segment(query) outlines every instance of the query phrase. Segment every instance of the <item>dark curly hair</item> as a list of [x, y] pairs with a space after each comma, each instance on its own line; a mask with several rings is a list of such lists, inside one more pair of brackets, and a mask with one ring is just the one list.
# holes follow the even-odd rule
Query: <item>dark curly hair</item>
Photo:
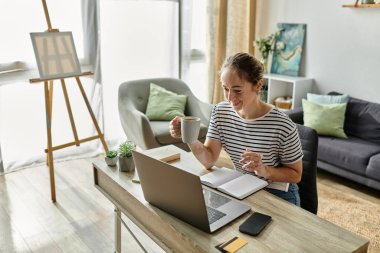
[[237, 73], [240, 78], [245, 80], [255, 85], [263, 78], [264, 72], [264, 67], [262, 63], [257, 59], [251, 55], [247, 53], [243, 53], [241, 52], [231, 56], [226, 59], [223, 64], [221, 68], [220, 75], [224, 69], [229, 68], [236, 70]]

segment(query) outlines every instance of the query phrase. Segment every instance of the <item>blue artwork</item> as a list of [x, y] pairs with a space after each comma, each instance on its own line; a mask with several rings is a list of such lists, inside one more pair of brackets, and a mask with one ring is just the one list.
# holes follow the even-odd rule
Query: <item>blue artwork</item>
[[279, 23], [277, 25], [280, 32], [276, 40], [275, 45], [276, 49], [273, 55], [271, 69], [271, 73], [292, 76], [298, 76], [299, 72], [302, 55], [303, 46], [306, 29], [306, 24], [291, 24]]

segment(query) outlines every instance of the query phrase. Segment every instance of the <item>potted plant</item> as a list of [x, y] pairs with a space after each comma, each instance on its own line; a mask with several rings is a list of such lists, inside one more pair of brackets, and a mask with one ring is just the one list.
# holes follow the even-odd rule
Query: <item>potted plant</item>
[[[281, 30], [278, 31], [267, 36], [259, 39], [255, 41], [255, 42], [262, 57], [265, 73], [269, 73], [271, 65], [269, 61], [274, 53], [278, 50], [284, 49], [276, 45], [275, 44], [276, 40], [280, 34]], [[284, 47], [284, 45], [279, 46]]]
[[107, 151], [105, 157], [105, 161], [108, 166], [115, 166], [117, 162], [118, 156], [117, 158], [118, 152], [114, 150], [109, 150], [111, 151]]
[[133, 142], [129, 141], [125, 141], [125, 142], [119, 145], [118, 153], [119, 157], [119, 167], [120, 171], [127, 172], [132, 171], [134, 168], [134, 164], [132, 155], [132, 151], [135, 150], [136, 146]]
[[[279, 48], [275, 46], [275, 42], [281, 31], [277, 31], [277, 32], [271, 34], [265, 37], [259, 39], [255, 41], [257, 47], [261, 54], [264, 67], [264, 72], [266, 73], [270, 73], [271, 63], [271, 58], [276, 51], [277, 50], [283, 49], [284, 48]], [[259, 94], [260, 99], [265, 102], [267, 101], [267, 93], [268, 89], [267, 84], [267, 82], [264, 78], [264, 83], [262, 88]]]

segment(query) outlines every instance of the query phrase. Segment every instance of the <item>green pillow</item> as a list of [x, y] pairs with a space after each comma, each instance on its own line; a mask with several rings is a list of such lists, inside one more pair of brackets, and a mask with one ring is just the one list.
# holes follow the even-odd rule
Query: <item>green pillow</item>
[[347, 103], [337, 104], [325, 104], [325, 105], [314, 103], [304, 99], [302, 99], [302, 104], [304, 112], [304, 125], [312, 128], [316, 130], [318, 134], [323, 135], [332, 136], [342, 138], [348, 138], [343, 129], [346, 109]]
[[151, 83], [150, 86], [150, 93], [147, 107], [146, 114], [149, 120], [155, 121], [168, 121], [172, 120], [176, 115], [181, 117], [185, 116], [184, 113], [187, 97], [186, 95], [179, 95], [173, 92], [167, 90], [155, 84]]
[[349, 97], [347, 94], [341, 95], [321, 95], [317, 94], [307, 93], [307, 100], [314, 103], [323, 104], [336, 104], [347, 103], [349, 99]]

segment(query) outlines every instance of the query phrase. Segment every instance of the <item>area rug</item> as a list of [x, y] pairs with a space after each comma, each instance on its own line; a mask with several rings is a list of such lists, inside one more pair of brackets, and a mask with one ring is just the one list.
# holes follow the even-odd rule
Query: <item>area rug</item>
[[369, 196], [359, 192], [357, 193], [349, 187], [340, 185], [331, 186], [335, 183], [325, 179], [318, 180], [318, 198], [319, 200], [318, 215], [323, 218], [358, 235], [368, 238], [370, 241], [368, 252], [380, 252], [380, 201], [378, 196]]

